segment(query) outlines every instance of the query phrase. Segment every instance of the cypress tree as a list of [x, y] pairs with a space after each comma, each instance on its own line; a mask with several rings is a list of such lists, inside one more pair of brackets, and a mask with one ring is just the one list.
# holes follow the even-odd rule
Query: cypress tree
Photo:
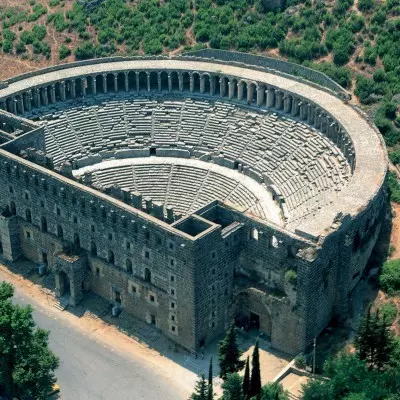
[[211, 357], [209, 366], [208, 385], [208, 392], [207, 399], [209, 400], [213, 400], [214, 396], [213, 391], [213, 370], [212, 357]]
[[249, 361], [249, 357], [247, 357], [244, 375], [243, 380], [243, 384], [242, 386], [244, 395], [246, 400], [249, 398], [250, 382], [250, 374]]
[[371, 330], [371, 306], [369, 306], [366, 316], [363, 318], [361, 320], [358, 327], [354, 343], [355, 347], [357, 351], [358, 357], [361, 360], [367, 360], [370, 356], [370, 349], [372, 333]]
[[196, 384], [194, 393], [190, 396], [189, 400], [207, 400], [207, 383], [204, 374], [202, 374], [200, 378], [197, 382]]
[[227, 332], [225, 337], [219, 344], [218, 348], [218, 352], [220, 371], [220, 377], [225, 379], [228, 373], [234, 373], [240, 371], [244, 366], [244, 361], [239, 360], [242, 354], [236, 342], [237, 338], [237, 334], [235, 328], [234, 322], [232, 322]]
[[376, 328], [375, 347], [374, 356], [371, 364], [375, 366], [380, 370], [389, 363], [394, 346], [394, 335], [391, 329], [391, 324], [387, 322], [385, 318], [381, 318], [377, 309], [376, 314]]
[[260, 370], [259, 349], [259, 345], [258, 340], [257, 338], [256, 343], [253, 351], [252, 360], [252, 367], [250, 383], [250, 393], [249, 397], [258, 397], [261, 391], [261, 375]]

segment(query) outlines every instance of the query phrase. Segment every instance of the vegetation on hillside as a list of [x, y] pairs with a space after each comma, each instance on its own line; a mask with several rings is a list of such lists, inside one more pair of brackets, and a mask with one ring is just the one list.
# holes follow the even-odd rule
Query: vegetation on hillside
[[[5, 53], [28, 57], [51, 57], [48, 29], [64, 35], [66, 42], [58, 47], [58, 59], [80, 59], [109, 56], [115, 54], [156, 54], [206, 46], [219, 49], [226, 49], [265, 54], [272, 50], [293, 61], [306, 64], [325, 73], [345, 87], [350, 88], [355, 81], [354, 91], [362, 104], [370, 108], [375, 122], [391, 148], [396, 151], [400, 141], [400, 118], [398, 110], [400, 87], [400, 0], [389, 0], [377, 2], [372, 0], [336, 0], [319, 1], [307, 0], [288, 0], [285, 11], [270, 12], [264, 9], [261, 0], [107, 0], [98, 6], [87, 8], [75, 1], [72, 5], [64, 0], [24, 0], [19, 7], [0, 7], [1, 34], [0, 39], [1, 50]], [[41, 5], [47, 2], [48, 8]]]

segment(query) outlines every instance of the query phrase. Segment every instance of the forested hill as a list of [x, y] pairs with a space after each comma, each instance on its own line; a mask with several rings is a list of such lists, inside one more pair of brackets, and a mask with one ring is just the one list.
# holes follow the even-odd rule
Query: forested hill
[[[0, 3], [1, 37], [1, 49], [7, 64], [2, 73], [8, 75], [59, 62], [118, 54], [126, 55], [176, 53], [192, 48], [208, 47], [266, 54], [305, 64], [322, 71], [356, 94], [360, 103], [371, 114], [393, 151], [400, 142], [400, 117], [398, 111], [400, 100], [400, 0], [337, 0], [327, 1], [305, 0], [287, 0], [285, 10], [273, 12], [264, 9], [261, 0], [106, 0], [102, 2], [98, 0], [5, 0]], [[400, 159], [400, 152], [394, 152], [393, 157]]]

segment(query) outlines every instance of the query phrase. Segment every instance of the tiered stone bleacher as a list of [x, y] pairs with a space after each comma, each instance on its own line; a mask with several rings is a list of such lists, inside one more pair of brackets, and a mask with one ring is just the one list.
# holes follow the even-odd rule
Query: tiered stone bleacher
[[[346, 184], [350, 174], [348, 163], [335, 145], [323, 135], [304, 123], [273, 112], [240, 107], [232, 103], [191, 98], [177, 98], [173, 99], [133, 97], [114, 97], [109, 99], [104, 98], [96, 103], [92, 99], [86, 103], [60, 103], [52, 105], [44, 114], [35, 114], [47, 122], [45, 132], [47, 151], [53, 155], [55, 164], [106, 151], [130, 148], [143, 148], [152, 145], [158, 148], [183, 148], [221, 156], [232, 161], [238, 161], [261, 176], [267, 176], [270, 184], [278, 188], [282, 195], [288, 226], [295, 226], [297, 222], [333, 201], [335, 197]], [[201, 191], [201, 195], [211, 200], [218, 196], [218, 184], [214, 193], [205, 194], [206, 190]], [[195, 208], [197, 202], [184, 206]]]
[[178, 164], [150, 164], [122, 166], [97, 170], [91, 174], [93, 184], [98, 187], [106, 188], [116, 184], [122, 188], [126, 188], [133, 192], [145, 194], [143, 198], [143, 206], [145, 206], [145, 197], [172, 207], [179, 214], [184, 215], [190, 213], [216, 199], [229, 202], [250, 211], [255, 215], [262, 218], [266, 218], [265, 211], [259, 203], [259, 199], [238, 180], [226, 177], [214, 171]]

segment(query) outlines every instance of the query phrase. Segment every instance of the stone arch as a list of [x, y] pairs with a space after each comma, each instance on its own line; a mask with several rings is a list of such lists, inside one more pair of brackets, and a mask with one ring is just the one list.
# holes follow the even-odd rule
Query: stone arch
[[229, 84], [228, 86], [229, 81], [228, 77], [224, 76], [221, 76], [220, 79], [219, 83], [220, 87], [220, 96], [223, 97], [228, 97], [229, 95]]
[[206, 73], [204, 73], [202, 74], [203, 84], [203, 93], [207, 94], [211, 94], [211, 79], [210, 74]]
[[60, 296], [62, 296], [70, 294], [70, 280], [67, 274], [62, 270], [58, 272], [59, 286], [59, 292]]
[[57, 237], [61, 239], [65, 238], [64, 237], [63, 227], [61, 225], [57, 225]]
[[30, 209], [26, 209], [25, 213], [25, 217], [27, 222], [30, 223], [32, 222], [32, 218], [31, 211]]
[[170, 76], [171, 81], [171, 85], [172, 91], [179, 91], [179, 76], [177, 71], [171, 71]]
[[93, 241], [91, 241], [90, 249], [91, 255], [96, 256], [97, 256], [98, 252], [97, 251], [97, 246], [95, 242]]
[[234, 301], [235, 319], [238, 324], [244, 326], [257, 328], [265, 333], [267, 337], [271, 338], [272, 332], [272, 314], [268, 302], [268, 294], [265, 293], [253, 288], [248, 288], [236, 294]]
[[185, 71], [183, 72], [182, 73], [182, 79], [183, 85], [182, 85], [184, 93], [185, 92], [189, 92], [190, 90], [190, 76], [189, 72]]
[[128, 83], [129, 89], [130, 91], [135, 90], [135, 91], [137, 90], [136, 83], [136, 72], [134, 71], [129, 71], [128, 74]]
[[104, 92], [103, 85], [103, 76], [100, 74], [95, 76], [96, 82], [96, 93], [102, 93]]
[[81, 247], [80, 237], [78, 233], [75, 232], [73, 238], [74, 246], [76, 250], [79, 250]]
[[133, 267], [132, 262], [130, 258], [127, 258], [126, 261], [126, 272], [130, 274], [133, 274]]
[[238, 101], [242, 101], [246, 102], [247, 96], [247, 82], [244, 80], [239, 80], [237, 83], [237, 88], [238, 92], [237, 97]]
[[256, 100], [257, 83], [252, 81], [247, 83], [247, 96], [245, 99], [248, 104], [251, 104], [255, 102]]
[[111, 250], [109, 250], [108, 253], [107, 261], [111, 264], [115, 265], [115, 256], [113, 251]]
[[46, 233], [48, 231], [48, 227], [47, 220], [45, 216], [42, 216], [41, 219], [41, 224], [40, 226], [41, 232]]
[[152, 275], [150, 269], [146, 267], [144, 271], [144, 280], [147, 282], [151, 283], [152, 279]]
[[94, 81], [93, 77], [91, 76], [87, 76], [86, 79], [87, 85], [86, 90], [86, 94], [89, 95], [94, 95], [93, 91]]
[[166, 71], [161, 71], [160, 75], [161, 85], [161, 91], [169, 91], [169, 83], [168, 72]]
[[196, 71], [192, 73], [193, 87], [193, 93], [200, 93], [200, 82], [201, 76], [200, 78], [200, 73]]
[[151, 71], [150, 74], [150, 91], [158, 91], [158, 75], [157, 71]]
[[139, 84], [138, 91], [146, 91], [146, 93], [148, 89], [147, 86], [147, 73], [144, 71], [140, 71], [138, 75], [139, 77]]
[[114, 82], [115, 78], [114, 77], [114, 73], [109, 73], [106, 75], [106, 79], [107, 91], [110, 92], [114, 92]]
[[118, 92], [125, 92], [125, 73], [123, 72], [119, 72], [117, 75], [117, 82]]

